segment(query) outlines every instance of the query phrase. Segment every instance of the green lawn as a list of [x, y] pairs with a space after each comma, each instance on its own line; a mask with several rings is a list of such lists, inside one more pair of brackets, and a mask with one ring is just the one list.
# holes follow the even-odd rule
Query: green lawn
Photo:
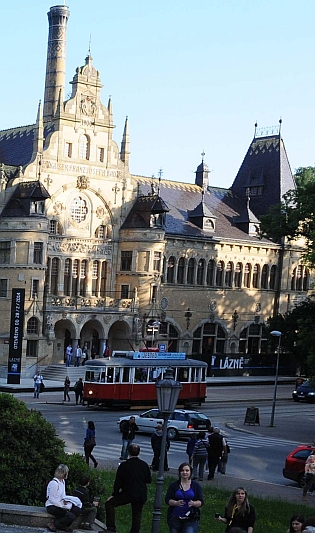
[[[253, 497], [249, 495], [250, 503], [255, 506], [257, 517], [255, 529], [255, 533], [284, 533], [288, 529], [290, 517], [295, 514], [303, 514], [308, 518], [315, 515], [315, 496], [314, 498], [314, 506], [310, 506], [313, 502], [310, 498], [310, 505], [298, 504], [287, 502], [280, 500], [270, 500]], [[201, 511], [201, 520], [199, 533], [224, 533], [225, 529], [225, 524], [218, 522], [214, 519], [214, 513], [219, 512], [223, 515], [225, 504], [230, 495], [229, 491], [216, 489], [207, 484], [204, 487], [204, 492], [205, 504]], [[151, 530], [151, 526], [153, 506], [156, 485], [154, 475], [152, 484], [149, 488], [148, 495], [148, 500], [144, 508], [143, 513], [141, 533], [149, 533]], [[116, 524], [118, 533], [129, 533], [131, 521], [130, 505], [116, 509]], [[166, 506], [164, 503], [164, 497], [168, 484], [174, 479], [167, 477], [164, 483], [163, 490], [163, 496], [162, 515], [160, 529], [160, 533], [167, 533], [169, 532], [166, 522]], [[106, 487], [105, 491], [107, 496], [111, 494], [115, 472], [111, 471], [104, 471]], [[235, 488], [239, 485], [236, 479]]]

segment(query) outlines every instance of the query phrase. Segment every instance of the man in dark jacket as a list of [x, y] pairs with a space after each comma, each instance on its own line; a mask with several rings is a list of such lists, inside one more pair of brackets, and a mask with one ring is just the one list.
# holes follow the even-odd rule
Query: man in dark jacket
[[208, 480], [214, 479], [214, 473], [219, 461], [222, 456], [224, 449], [225, 442], [223, 437], [220, 434], [220, 430], [217, 426], [213, 429], [213, 433], [210, 434], [208, 438], [209, 443], [208, 452], [208, 468], [209, 466]]
[[[162, 441], [163, 429], [163, 424], [157, 423], [156, 429], [151, 437], [151, 444], [154, 456], [152, 462], [152, 471], [159, 471], [159, 463], [161, 452]], [[169, 471], [168, 465], [168, 461], [167, 452], [170, 447], [170, 442], [168, 436], [166, 439], [166, 447], [164, 459], [164, 471]]]
[[133, 441], [135, 437], [135, 432], [139, 429], [135, 422], [135, 418], [136, 417], [132, 416], [127, 420], [123, 421], [121, 425], [122, 433], [122, 448], [121, 453], [120, 460], [127, 460], [128, 456], [128, 448]]
[[132, 510], [132, 523], [130, 533], [139, 533], [141, 525], [142, 509], [147, 499], [147, 484], [151, 484], [151, 473], [148, 464], [139, 458], [140, 448], [137, 444], [131, 444], [128, 449], [129, 457], [127, 461], [120, 464], [117, 470], [114, 484], [114, 488], [112, 496], [108, 498], [105, 504], [106, 516], [106, 523], [107, 531], [112, 533], [116, 532], [115, 519], [115, 508], [122, 505], [131, 504]]

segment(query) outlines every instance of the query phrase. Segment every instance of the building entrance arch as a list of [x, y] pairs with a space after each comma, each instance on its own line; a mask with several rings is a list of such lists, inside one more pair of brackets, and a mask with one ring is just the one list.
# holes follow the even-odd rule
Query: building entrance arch
[[55, 334], [53, 354], [53, 363], [66, 363], [65, 352], [66, 348], [75, 338], [76, 332], [74, 324], [69, 320], [60, 320], [56, 322], [54, 330]]
[[108, 338], [108, 344], [111, 354], [115, 350], [134, 350], [134, 343], [132, 337], [131, 329], [127, 323], [123, 321], [116, 321], [111, 327], [109, 331]]
[[105, 349], [106, 339], [104, 329], [101, 323], [97, 320], [93, 319], [86, 322], [83, 326], [80, 333], [80, 344], [82, 348], [86, 345], [88, 350], [88, 359], [93, 358], [102, 357]]

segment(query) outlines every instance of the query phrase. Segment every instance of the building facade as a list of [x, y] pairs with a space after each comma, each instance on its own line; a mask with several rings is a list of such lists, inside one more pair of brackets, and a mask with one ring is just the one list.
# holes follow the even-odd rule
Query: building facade
[[39, 103], [36, 124], [0, 131], [0, 310], [2, 317], [0, 328], [0, 367], [7, 368], [12, 288], [25, 288], [25, 318], [22, 354], [22, 375], [32, 375], [35, 366], [64, 362], [65, 347], [87, 344], [89, 351], [101, 356], [106, 350], [142, 348], [160, 344], [172, 351], [181, 351], [207, 362], [210, 370], [218, 364], [237, 365], [248, 356], [267, 353], [266, 319], [275, 313], [288, 311], [308, 295], [312, 287], [312, 275], [301, 262], [301, 243], [278, 245], [258, 237], [259, 216], [281, 200], [283, 194], [295, 186], [280, 129], [270, 133], [257, 131], [230, 189], [210, 186], [208, 168], [203, 159], [197, 168], [195, 183], [191, 184], [131, 175], [129, 168], [130, 147], [128, 118], [125, 123], [120, 146], [112, 139], [114, 127], [111, 98], [105, 106], [101, 99], [101, 79], [89, 53], [82, 67], [78, 67], [71, 82], [73, 94], [65, 101], [66, 32], [69, 13], [68, 7], [57, 5], [48, 12], [49, 28], [44, 104]]

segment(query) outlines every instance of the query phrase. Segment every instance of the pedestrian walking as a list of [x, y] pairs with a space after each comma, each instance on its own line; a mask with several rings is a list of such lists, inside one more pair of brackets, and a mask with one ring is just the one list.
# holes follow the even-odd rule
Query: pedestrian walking
[[200, 509], [204, 502], [203, 493], [201, 485], [192, 479], [192, 467], [186, 462], [180, 465], [178, 469], [179, 477], [177, 481], [171, 483], [168, 488], [165, 498], [165, 502], [168, 506], [167, 515], [167, 521], [170, 533], [197, 533], [199, 529], [200, 519]]
[[56, 469], [54, 478], [47, 484], [47, 500], [45, 504], [46, 510], [49, 514], [55, 517], [53, 522], [48, 525], [48, 529], [53, 532], [55, 532], [59, 529], [63, 531], [72, 532], [71, 525], [72, 523], [81, 512], [82, 504], [78, 497], [66, 495], [66, 488], [65, 481], [68, 477], [69, 469], [67, 465], [61, 464]]
[[230, 452], [230, 448], [228, 443], [226, 439], [224, 437], [223, 439], [223, 450], [221, 458], [219, 460], [217, 470], [219, 473], [224, 474], [226, 473], [226, 468], [228, 460], [228, 457]]
[[39, 372], [34, 375], [34, 398], [39, 398], [40, 391], [41, 393], [44, 380], [43, 376], [42, 376]]
[[132, 511], [132, 521], [130, 533], [139, 533], [141, 525], [142, 511], [144, 505], [147, 500], [147, 484], [151, 484], [151, 474], [147, 463], [139, 458], [140, 448], [137, 444], [133, 443], [128, 447], [129, 458], [119, 465], [116, 474], [112, 496], [108, 498], [105, 504], [106, 518], [106, 523], [107, 531], [111, 533], [116, 532], [115, 515], [115, 508], [119, 506], [130, 504]]
[[[159, 471], [159, 463], [160, 459], [162, 442], [163, 428], [163, 424], [158, 422], [155, 430], [151, 437], [151, 446], [153, 451], [152, 470], [155, 471]], [[167, 453], [170, 447], [170, 442], [168, 436], [166, 439], [166, 446], [164, 460], [164, 471], [169, 471]]]
[[74, 388], [76, 404], [77, 406], [79, 401], [81, 404], [83, 401], [83, 387], [84, 387], [82, 378], [80, 377], [78, 381], [75, 383]]
[[220, 429], [214, 426], [213, 433], [209, 435], [208, 440], [209, 444], [208, 449], [208, 466], [209, 470], [208, 475], [208, 480], [214, 480], [214, 474], [220, 459], [222, 456], [224, 449], [224, 443], [223, 438], [220, 434]]
[[70, 342], [66, 349], [66, 358], [67, 358], [66, 362], [66, 366], [69, 367], [71, 366], [72, 358], [72, 356], [73, 352], [71, 343]]
[[195, 445], [197, 442], [197, 434], [195, 433], [193, 433], [189, 438], [187, 442], [186, 451], [187, 456], [188, 454], [188, 461], [191, 466], [192, 464], [192, 455]]
[[63, 401], [65, 402], [67, 398], [68, 400], [69, 402], [70, 400], [69, 392], [70, 388], [70, 384], [71, 384], [69, 376], [66, 376], [64, 383], [64, 397]]
[[95, 468], [97, 467], [98, 463], [92, 453], [93, 450], [96, 445], [95, 430], [95, 426], [93, 421], [89, 421], [88, 426], [86, 430], [86, 434], [84, 442], [84, 450], [86, 462], [89, 466], [89, 460], [91, 459], [93, 463]]
[[218, 521], [225, 523], [227, 526], [225, 532], [228, 533], [233, 528], [239, 528], [246, 533], [252, 533], [255, 524], [256, 516], [255, 508], [249, 503], [247, 492], [243, 487], [238, 487], [233, 492], [225, 508], [224, 517], [220, 515], [215, 517]]
[[81, 362], [82, 352], [82, 348], [81, 350], [80, 344], [78, 344], [75, 350], [75, 361], [74, 365], [75, 367], [79, 367]]
[[127, 420], [123, 421], [121, 425], [122, 435], [122, 446], [120, 460], [127, 460], [128, 456], [128, 448], [130, 444], [132, 444], [133, 441], [135, 437], [135, 432], [139, 429], [135, 422], [135, 418], [136, 417], [132, 416]]
[[195, 445], [192, 456], [193, 470], [193, 479], [199, 479], [199, 481], [203, 481], [204, 469], [207, 460], [208, 454], [208, 448], [209, 444], [205, 437], [205, 432], [201, 431], [198, 435], [198, 439]]
[[82, 504], [81, 514], [83, 514], [83, 520], [80, 525], [80, 529], [89, 530], [93, 530], [93, 525], [95, 521], [97, 513], [98, 502], [93, 502], [88, 489], [90, 482], [90, 478], [87, 474], [83, 474], [80, 479], [79, 484], [76, 488], [73, 495], [81, 500]]
[[88, 348], [87, 343], [85, 343], [82, 350], [82, 365], [83, 367], [88, 359]]

